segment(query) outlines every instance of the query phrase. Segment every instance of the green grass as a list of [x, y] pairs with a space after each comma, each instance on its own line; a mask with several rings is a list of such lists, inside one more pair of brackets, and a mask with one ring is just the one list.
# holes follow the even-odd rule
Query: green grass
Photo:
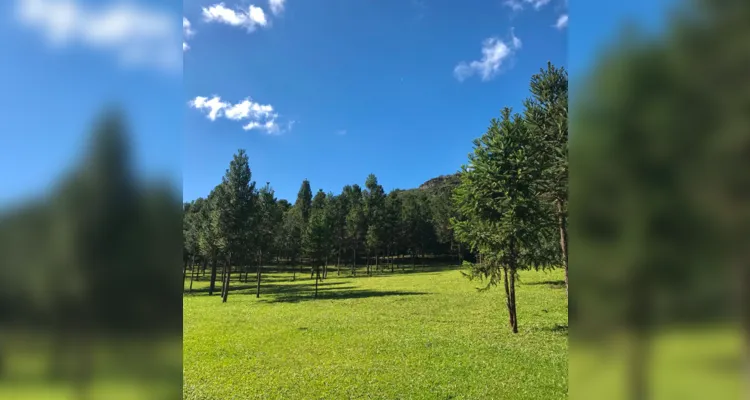
[[[89, 342], [91, 346], [92, 374], [85, 390], [92, 399], [130, 400], [154, 400], [171, 399], [179, 395], [181, 348], [179, 337], [161, 338], [106, 339], [100, 337]], [[52, 350], [52, 337], [49, 332], [35, 331], [6, 331], [0, 332], [0, 372], [0, 399], [28, 400], [35, 399], [78, 399], [78, 385], [74, 385], [71, 374], [53, 379], [49, 374]], [[72, 371], [80, 354], [77, 349], [69, 349], [64, 362], [66, 371]]]
[[[739, 327], [728, 324], [717, 325], [677, 326], [660, 329], [654, 333], [650, 343], [651, 351], [646, 364], [649, 390], [654, 399], [700, 400], [705, 399], [740, 399], [747, 386], [743, 345], [743, 332]], [[577, 341], [572, 342], [569, 356], [570, 364], [569, 380], [571, 398], [583, 400], [593, 400], [606, 399], [617, 400], [629, 398], [628, 364], [630, 353], [630, 343], [626, 333], [622, 333], [600, 343], [584, 343]]]
[[191, 399], [532, 399], [552, 399], [567, 398], [567, 305], [561, 272], [523, 272], [517, 292], [520, 333], [515, 335], [510, 332], [502, 287], [477, 293], [478, 282], [469, 282], [456, 268], [429, 271], [337, 278], [334, 271], [320, 286], [319, 299], [312, 299], [313, 282], [308, 275], [298, 273], [296, 282], [291, 282], [291, 274], [269, 274], [264, 280], [260, 300], [255, 297], [254, 283], [233, 282], [228, 302], [223, 305], [218, 295], [211, 297], [201, 290], [208, 285], [203, 281], [194, 283], [194, 294], [184, 296], [184, 399]]

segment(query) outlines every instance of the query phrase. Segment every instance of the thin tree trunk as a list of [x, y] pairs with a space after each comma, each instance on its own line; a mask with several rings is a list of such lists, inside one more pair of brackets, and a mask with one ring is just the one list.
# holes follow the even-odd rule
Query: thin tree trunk
[[390, 265], [391, 273], [394, 273], [394, 262], [393, 255], [389, 248], [389, 261]]
[[327, 272], [328, 260], [328, 256], [326, 255], [325, 259], [325, 263], [323, 271], [323, 275], [322, 279], [325, 280], [327, 277]]
[[316, 277], [315, 289], [315, 293], [314, 297], [317, 298], [318, 292], [318, 283], [320, 276], [319, 265], [316, 269], [317, 272]]
[[337, 276], [340, 276], [340, 261], [341, 247], [339, 247], [339, 251], [337, 255], [337, 259], [336, 268]]
[[630, 352], [629, 369], [630, 390], [631, 390], [629, 398], [632, 400], [645, 400], [651, 397], [649, 395], [648, 375], [649, 369], [648, 365], [649, 343], [649, 338], [641, 330], [636, 328], [635, 334], [633, 335]]
[[568, 245], [567, 234], [566, 219], [562, 209], [562, 205], [560, 201], [556, 201], [557, 205], [558, 215], [558, 220], [560, 235], [560, 243], [562, 255], [562, 261], [565, 274], [565, 278], [566, 298], [568, 295]]
[[229, 290], [230, 288], [230, 283], [232, 268], [232, 258], [230, 254], [228, 261], [226, 279], [225, 288], [223, 297], [222, 302], [225, 303], [227, 302]]
[[262, 273], [262, 251], [261, 251], [259, 259], [260, 258], [257, 269], [257, 277], [256, 294], [256, 298], [259, 298], [260, 292], [261, 281]]
[[189, 292], [192, 293], [193, 282], [195, 277], [197, 273], [197, 269], [195, 265], [195, 256], [193, 256], [192, 266], [191, 273], [191, 277], [190, 281]]
[[217, 268], [216, 261], [214, 258], [211, 262], [211, 275], [210, 279], [209, 296], [212, 296], [215, 289], [215, 286], [217, 274]]
[[187, 272], [187, 267], [189, 263], [189, 260], [187, 259], [184, 260], [183, 269], [183, 293], [185, 289], [186, 274]]
[[353, 263], [352, 272], [352, 276], [356, 276], [356, 244], [355, 247], [353, 250]]
[[630, 289], [629, 295], [631, 299], [628, 312], [628, 323], [631, 328], [631, 345], [627, 379], [630, 386], [630, 400], [645, 400], [651, 397], [649, 380], [650, 370], [650, 339], [649, 334], [652, 322], [651, 305], [653, 301], [652, 295], [653, 291], [645, 274], [642, 270], [636, 270], [636, 273], [631, 276]]
[[226, 280], [226, 276], [227, 266], [225, 265], [222, 266], [221, 283], [221, 295], [220, 295], [222, 298], [223, 299], [226, 286], [225, 284]]
[[507, 267], [503, 266], [504, 280], [504, 286], [506, 297], [506, 305], [508, 312], [509, 320], [509, 324], [512, 330], [513, 324], [513, 316], [511, 302], [511, 296], [509, 286], [508, 271]]
[[515, 291], [515, 277], [516, 271], [514, 267], [510, 272], [510, 287], [511, 301], [513, 321], [512, 322], [513, 324], [512, 329], [513, 333], [518, 333], [518, 324], [516, 304]]
[[379, 254], [380, 253], [376, 252], [376, 271], [379, 271]]

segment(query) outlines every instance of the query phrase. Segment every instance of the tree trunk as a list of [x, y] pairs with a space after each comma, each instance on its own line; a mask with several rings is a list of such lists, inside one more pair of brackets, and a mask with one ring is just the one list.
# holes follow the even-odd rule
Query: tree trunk
[[188, 259], [186, 259], [184, 260], [183, 271], [183, 293], [185, 288], [186, 275], [187, 271], [187, 267], [189, 263]]
[[262, 251], [260, 254], [260, 262], [258, 263], [257, 272], [257, 276], [256, 281], [257, 279], [256, 290], [256, 298], [259, 298], [262, 274]]
[[211, 275], [210, 279], [209, 296], [212, 296], [215, 289], [215, 286], [217, 274], [217, 268], [216, 261], [214, 258], [211, 263]]
[[337, 276], [340, 276], [340, 259], [341, 247], [339, 247], [339, 251], [337, 255], [337, 259], [336, 268]]
[[316, 275], [315, 288], [315, 292], [314, 297], [317, 298], [318, 292], [318, 283], [320, 276], [319, 265], [316, 269], [317, 273]]
[[518, 324], [516, 304], [515, 291], [515, 277], [516, 271], [514, 267], [510, 272], [510, 289], [512, 312], [513, 319], [512, 324], [512, 330], [514, 334], [518, 332]]
[[513, 324], [513, 316], [511, 302], [511, 296], [509, 286], [508, 271], [507, 267], [503, 266], [504, 280], [504, 286], [506, 297], [506, 305], [508, 312], [509, 320], [509, 324], [512, 330]]
[[651, 397], [649, 394], [648, 375], [649, 371], [648, 363], [649, 345], [649, 339], [645, 333], [636, 327], [636, 331], [632, 338], [630, 353], [629, 368], [629, 386], [631, 391], [629, 398], [632, 400], [645, 400]]
[[352, 272], [352, 276], [356, 276], [356, 245], [355, 248], [353, 250], [353, 261]]
[[222, 267], [221, 282], [221, 292], [220, 296], [221, 296], [223, 300], [224, 295], [224, 291], [226, 287], [225, 285], [226, 279], [226, 272], [227, 268], [226, 265], [223, 265]]
[[325, 263], [323, 271], [323, 275], [322, 279], [325, 280], [327, 277], [327, 270], [328, 260], [328, 256], [326, 255], [325, 259]]
[[191, 273], [191, 277], [189, 289], [189, 292], [192, 293], [192, 289], [194, 280], [197, 273], [197, 271], [195, 263], [195, 256], [193, 256], [192, 266]]
[[376, 271], [379, 271], [379, 253], [376, 252]]
[[223, 295], [222, 303], [226, 303], [228, 298], [228, 295], [230, 287], [230, 283], [232, 268], [232, 259], [230, 254], [228, 261], [226, 277], [225, 288]]
[[556, 201], [558, 216], [558, 220], [560, 236], [560, 243], [562, 256], [562, 260], [565, 276], [566, 298], [568, 295], [568, 241], [567, 234], [566, 217], [563, 213], [561, 201]]

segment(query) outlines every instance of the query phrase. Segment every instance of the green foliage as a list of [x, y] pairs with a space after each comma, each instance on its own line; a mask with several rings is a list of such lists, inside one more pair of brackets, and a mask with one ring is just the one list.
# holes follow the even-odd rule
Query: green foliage
[[305, 226], [308, 222], [311, 214], [312, 202], [312, 191], [309, 180], [305, 179], [302, 183], [298, 193], [297, 199], [295, 203], [295, 207], [299, 210], [302, 221]]
[[251, 229], [252, 225], [257, 227], [257, 196], [255, 188], [255, 182], [251, 180], [251, 173], [247, 156], [244, 150], [240, 149], [231, 162], [221, 183], [217, 189], [213, 220], [216, 231], [217, 245], [232, 261], [232, 257], [241, 257], [248, 243], [252, 241], [255, 230]]
[[274, 190], [268, 184], [260, 190], [259, 194], [258, 213], [256, 233], [258, 237], [256, 246], [262, 254], [267, 254], [274, 250], [275, 238], [277, 238], [282, 227], [283, 209], [277, 204], [277, 200], [274, 195]]
[[367, 228], [365, 241], [367, 249], [371, 253], [378, 254], [382, 249], [385, 240], [385, 204], [386, 196], [382, 186], [378, 184], [377, 179], [374, 174], [370, 174], [366, 179], [365, 208], [366, 220]]
[[321, 191], [319, 191], [312, 203], [312, 210], [309, 222], [306, 228], [303, 241], [304, 249], [306, 254], [312, 261], [314, 266], [320, 266], [329, 254], [331, 245], [330, 246], [332, 232], [327, 207], [328, 197]]
[[457, 188], [455, 199], [459, 212], [466, 220], [455, 220], [456, 234], [473, 248], [496, 259], [498, 263], [511, 268], [524, 268], [528, 265], [538, 265], [542, 260], [537, 259], [533, 250], [543, 242], [539, 228], [549, 224], [548, 217], [535, 191], [535, 184], [540, 177], [533, 153], [533, 139], [520, 116], [512, 115], [510, 108], [504, 108], [500, 120], [493, 119], [487, 133], [475, 141], [474, 151], [469, 157], [469, 164], [463, 168], [461, 185]]
[[363, 202], [363, 195], [360, 187], [356, 184], [348, 186], [348, 190], [345, 195], [348, 201], [349, 209], [346, 219], [346, 229], [348, 240], [353, 251], [356, 251], [360, 244], [366, 233], [366, 211]]

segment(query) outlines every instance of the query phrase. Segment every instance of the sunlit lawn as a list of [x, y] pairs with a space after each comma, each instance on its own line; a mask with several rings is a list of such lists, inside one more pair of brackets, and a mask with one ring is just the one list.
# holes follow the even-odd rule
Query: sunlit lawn
[[314, 280], [307, 274], [297, 274], [297, 281], [291, 282], [291, 274], [271, 274], [264, 278], [260, 299], [255, 299], [255, 282], [234, 282], [227, 303], [223, 304], [218, 295], [207, 297], [205, 281], [196, 281], [193, 294], [184, 296], [184, 393], [186, 399], [354, 399], [548, 399], [565, 398], [567, 389], [567, 305], [561, 272], [523, 272], [517, 294], [520, 334], [514, 335], [510, 332], [502, 287], [485, 292], [477, 292], [478, 282], [470, 282], [456, 269], [443, 268], [425, 271], [337, 278], [334, 269], [320, 286], [319, 299], [313, 299]]

